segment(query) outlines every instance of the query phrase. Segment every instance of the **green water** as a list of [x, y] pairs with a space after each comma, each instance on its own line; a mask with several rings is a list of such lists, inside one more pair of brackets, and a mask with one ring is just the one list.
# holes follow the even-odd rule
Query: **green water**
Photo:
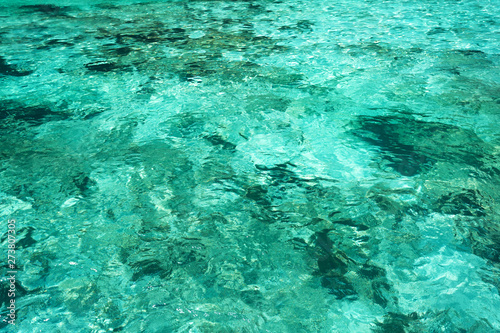
[[[0, 195], [1, 242], [0, 330], [7, 332], [381, 332], [500, 332], [500, 2], [483, 0], [387, 1], [288, 1], [17, 1], [7, 0], [0, 4]], [[16, 219], [16, 325], [9, 323], [8, 222]]]

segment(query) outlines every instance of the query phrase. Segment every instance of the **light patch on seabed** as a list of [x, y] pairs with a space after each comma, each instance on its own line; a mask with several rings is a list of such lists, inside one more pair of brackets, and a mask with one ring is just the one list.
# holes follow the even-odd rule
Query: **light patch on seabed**
[[413, 259], [407, 266], [412, 270], [404, 269], [389, 264], [388, 272], [399, 295], [399, 305], [408, 312], [415, 311], [422, 313], [429, 309], [436, 311], [442, 311], [452, 308], [464, 317], [464, 321], [469, 321], [473, 318], [485, 319], [492, 325], [494, 329], [499, 330], [500, 316], [496, 310], [500, 305], [500, 298], [496, 289], [491, 285], [484, 282], [479, 274], [483, 270], [488, 269], [488, 262], [472, 254], [461, 251], [451, 245], [453, 232], [453, 218], [434, 214], [418, 222], [423, 238], [421, 246], [427, 252], [425, 256]]

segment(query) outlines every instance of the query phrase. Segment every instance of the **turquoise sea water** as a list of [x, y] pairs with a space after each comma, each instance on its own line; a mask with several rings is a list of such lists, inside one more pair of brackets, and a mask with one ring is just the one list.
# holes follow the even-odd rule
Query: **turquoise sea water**
[[[483, 0], [363, 1], [359, 0], [197, 1], [5, 1], [0, 4], [0, 197], [2, 276], [0, 292], [0, 331], [13, 332], [500, 332], [500, 2]], [[16, 326], [4, 322], [8, 311], [7, 220], [17, 219]]]

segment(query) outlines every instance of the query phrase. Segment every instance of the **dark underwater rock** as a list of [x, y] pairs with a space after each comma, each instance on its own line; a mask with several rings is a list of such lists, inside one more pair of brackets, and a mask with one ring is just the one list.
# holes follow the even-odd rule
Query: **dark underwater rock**
[[435, 27], [431, 29], [425, 34], [429, 35], [433, 35], [445, 33], [449, 30], [439, 27]]
[[329, 230], [324, 230], [321, 232], [319, 232], [315, 234], [316, 239], [315, 240], [317, 246], [323, 250], [326, 254], [331, 255], [333, 250], [333, 243], [331, 239], [329, 238], [328, 234]]
[[0, 74], [1, 74], [9, 76], [15, 76], [17, 77], [26, 76], [32, 73], [32, 71], [21, 71], [17, 69], [6, 61], [3, 57], [0, 56]]
[[125, 56], [129, 54], [133, 50], [129, 47], [121, 47], [114, 49], [115, 53], [120, 56]]
[[203, 137], [214, 146], [219, 146], [227, 150], [234, 150], [236, 147], [236, 145], [232, 143], [227, 141], [220, 136], [216, 134], [211, 134], [213, 135], [209, 135], [203, 136]]
[[101, 72], [108, 72], [121, 68], [116, 63], [112, 62], [102, 61], [98, 61], [100, 62], [96, 62], [85, 64], [85, 67], [89, 70]]
[[164, 279], [168, 278], [172, 272], [172, 267], [170, 266], [162, 265], [159, 260], [155, 259], [146, 259], [135, 262], [130, 265], [134, 272], [131, 278], [132, 281], [136, 281], [144, 276], [157, 275]]
[[321, 257], [320, 257], [317, 262], [319, 271], [321, 274], [325, 274], [330, 272], [333, 271], [339, 272], [343, 274], [347, 272], [347, 265], [342, 261], [336, 257], [332, 255], [326, 255]]
[[20, 6], [20, 8], [28, 11], [41, 13], [53, 16], [61, 15], [66, 13], [69, 8], [70, 7], [62, 7], [51, 4], [38, 4], [36, 5], [26, 5]]
[[11, 100], [3, 100], [0, 105], [0, 120], [2, 120], [2, 124], [0, 127], [7, 127], [9, 121], [23, 121], [31, 125], [40, 125], [49, 121], [64, 120], [68, 118], [67, 114], [60, 112], [56, 112], [45, 106], [41, 105], [36, 105], [32, 106], [28, 105], [24, 105], [19, 102]]
[[354, 288], [352, 284], [344, 277], [340, 276], [325, 276], [321, 278], [321, 283], [322, 287], [329, 289], [329, 293], [333, 295], [340, 300], [346, 298], [353, 299], [357, 298], [357, 293]]
[[259, 205], [266, 206], [270, 206], [271, 202], [268, 197], [268, 190], [265, 186], [259, 185], [253, 185], [255, 186], [251, 186], [246, 189], [245, 197], [254, 201]]
[[73, 177], [73, 182], [77, 189], [79, 190], [80, 194], [85, 195], [94, 184], [95, 186], [95, 181], [91, 179], [84, 173], [79, 173], [79, 174]]
[[360, 116], [357, 121], [359, 128], [352, 133], [369, 143], [380, 148], [382, 152], [381, 156], [389, 162], [389, 166], [402, 175], [409, 176], [417, 175], [427, 170], [437, 161], [466, 164], [476, 168], [484, 168], [483, 158], [491, 153], [491, 148], [480, 139], [474, 132], [452, 125], [442, 123], [417, 120], [410, 117], [390, 116]]
[[243, 302], [253, 307], [260, 307], [265, 301], [265, 299], [262, 294], [259, 290], [245, 290], [247, 291], [243, 291], [239, 294]]
[[429, 157], [419, 152], [416, 146], [405, 142], [406, 141], [400, 137], [406, 134], [403, 127], [405, 123], [400, 118], [381, 117], [360, 117], [361, 131], [354, 133], [359, 136], [365, 141], [381, 148], [383, 152], [383, 157], [391, 163], [388, 165], [401, 174], [407, 176], [413, 176], [420, 173], [423, 169], [423, 165], [427, 163], [432, 162]]
[[442, 196], [437, 200], [435, 210], [445, 214], [459, 214], [467, 216], [473, 216], [482, 217], [486, 215], [485, 211], [481, 204], [483, 200], [478, 190], [464, 189], [464, 192], [455, 193], [451, 193]]
[[312, 26], [315, 24], [308, 20], [299, 20], [296, 25], [299, 30], [302, 31], [312, 31]]
[[[16, 235], [16, 248], [24, 248], [29, 247], [36, 243], [38, 243], [34, 240], [32, 236], [35, 229], [35, 228], [31, 227], [24, 227], [17, 230]], [[1, 242], [3, 242], [7, 239], [8, 235], [6, 232], [1, 238]]]
[[[393, 297], [390, 294], [391, 288], [390, 284], [385, 281], [373, 281], [371, 285], [372, 285], [373, 295], [373, 301], [377, 304], [378, 304], [384, 308], [386, 308], [389, 303]], [[394, 298], [395, 304], [398, 301]]]
[[383, 322], [377, 322], [376, 325], [377, 326], [374, 330], [374, 332], [379, 333], [405, 333], [408, 331], [406, 330], [410, 325], [410, 323], [418, 319], [418, 314], [414, 313], [407, 315], [391, 312], [389, 312], [384, 318]]
[[456, 228], [456, 233], [458, 237], [464, 245], [472, 250], [472, 253], [487, 260], [496, 267], [500, 267], [500, 224], [493, 218], [483, 217], [479, 218], [472, 216], [460, 219], [457, 223]]
[[296, 175], [296, 173], [288, 169], [290, 166], [292, 167], [296, 166], [291, 163], [287, 162], [289, 163], [278, 164], [274, 166], [269, 167], [262, 165], [254, 165], [257, 169], [270, 176], [272, 180], [272, 185], [277, 185], [287, 183], [292, 183], [299, 184], [305, 180]]
[[363, 264], [363, 266], [359, 269], [358, 273], [364, 277], [369, 279], [373, 279], [381, 277], [385, 277], [386, 273], [385, 270], [376, 266], [368, 264]]
[[35, 230], [36, 229], [30, 226], [19, 229], [17, 236], [17, 240], [16, 245], [17, 248], [26, 248], [31, 246], [37, 243], [37, 241], [32, 237]]

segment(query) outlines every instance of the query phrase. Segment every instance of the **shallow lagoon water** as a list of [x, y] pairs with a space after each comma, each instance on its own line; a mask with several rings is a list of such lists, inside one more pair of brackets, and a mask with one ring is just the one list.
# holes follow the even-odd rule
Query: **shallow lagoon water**
[[[496, 1], [207, 1], [94, 1], [34, 2], [10, 0], [0, 5], [0, 213], [2, 220], [2, 248], [7, 252], [7, 219], [17, 220], [17, 326], [0, 323], [7, 332], [500, 332], [500, 126], [499, 26], [500, 7]], [[3, 265], [0, 318], [7, 314], [7, 268]]]

